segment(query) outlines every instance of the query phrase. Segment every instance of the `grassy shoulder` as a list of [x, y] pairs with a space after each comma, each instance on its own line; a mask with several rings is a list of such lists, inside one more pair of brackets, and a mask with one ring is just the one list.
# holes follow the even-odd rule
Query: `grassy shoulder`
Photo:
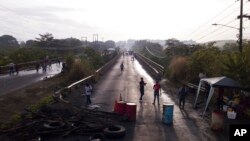
[[11, 122], [14, 122], [20, 118], [20, 116], [24, 109], [29, 107], [34, 111], [44, 104], [48, 104], [52, 99], [52, 95], [56, 88], [60, 87], [65, 80], [65, 76], [56, 76], [58, 77], [51, 78], [31, 85], [19, 90], [10, 93], [2, 96], [0, 98], [0, 113], [1, 111], [0, 120], [0, 124], [2, 128]]

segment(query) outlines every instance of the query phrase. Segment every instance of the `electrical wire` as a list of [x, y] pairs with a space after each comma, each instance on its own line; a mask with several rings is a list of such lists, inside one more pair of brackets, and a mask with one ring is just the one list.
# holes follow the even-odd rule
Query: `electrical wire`
[[189, 34], [188, 35], [189, 37], [194, 34], [196, 33], [202, 28], [206, 25], [211, 21], [218, 17], [219, 16], [227, 10], [233, 6], [235, 6], [233, 5], [237, 2], [235, 0], [235, 2], [231, 4], [224, 9], [215, 16], [210, 19], [206, 22], [204, 23], [195, 30]]
[[166, 56], [164, 57], [158, 56], [160, 55], [155, 55], [154, 53], [149, 50], [147, 46], [145, 46], [146, 50], [153, 56], [157, 58], [164, 59], [162, 58], [166, 58]]
[[[214, 33], [219, 30], [223, 28], [219, 27], [217, 27], [217, 28], [205, 35], [204, 35], [196, 40], [196, 41], [200, 41], [201, 39], [206, 38], [206, 37], [212, 35], [210, 34]], [[236, 20], [233, 20], [225, 24], [228, 25]]]

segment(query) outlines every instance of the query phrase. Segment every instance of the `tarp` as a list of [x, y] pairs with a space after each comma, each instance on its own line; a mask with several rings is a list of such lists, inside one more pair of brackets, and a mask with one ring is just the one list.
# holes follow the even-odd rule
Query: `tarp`
[[201, 79], [200, 81], [206, 82], [210, 84], [211, 85], [213, 86], [211, 87], [219, 87], [234, 88], [241, 89], [242, 87], [238, 82], [230, 78], [224, 76], [222, 77], [206, 78]]
[[206, 78], [200, 79], [199, 85], [198, 88], [196, 97], [194, 105], [195, 108], [196, 106], [198, 97], [200, 92], [201, 84], [204, 82], [208, 83], [210, 85], [210, 89], [209, 94], [207, 99], [205, 108], [203, 114], [204, 115], [208, 106], [209, 103], [213, 95], [214, 91], [215, 88], [218, 87], [227, 88], [244, 89], [238, 82], [230, 78], [224, 76], [222, 77]]

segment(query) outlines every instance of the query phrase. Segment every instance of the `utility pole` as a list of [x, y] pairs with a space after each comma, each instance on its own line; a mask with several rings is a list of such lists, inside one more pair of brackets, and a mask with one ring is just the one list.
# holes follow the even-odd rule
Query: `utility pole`
[[243, 35], [242, 35], [243, 21], [243, 16], [242, 18], [243, 14], [243, 0], [240, 0], [240, 16], [237, 17], [240, 18], [240, 22], [239, 35], [239, 51], [242, 52], [242, 48], [243, 46], [242, 41]]
[[243, 44], [242, 37], [243, 39], [243, 32], [242, 34], [243, 30], [242, 32], [243, 28], [243, 18], [249, 18], [250, 20], [250, 16], [246, 15], [243, 15], [243, 0], [240, 0], [240, 16], [239, 14], [238, 19], [240, 19], [240, 23], [239, 34], [239, 51], [242, 52]]

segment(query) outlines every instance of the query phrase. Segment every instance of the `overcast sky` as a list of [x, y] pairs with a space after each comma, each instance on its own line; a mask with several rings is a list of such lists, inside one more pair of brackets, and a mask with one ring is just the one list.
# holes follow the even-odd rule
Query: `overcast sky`
[[[239, 21], [238, 19], [240, 2], [235, 0], [0, 0], [0, 35], [9, 34], [17, 38], [19, 41], [24, 40], [33, 39], [41, 33], [52, 33], [55, 38], [63, 38], [74, 37], [80, 39], [83, 37], [87, 37], [89, 41], [92, 41], [92, 34], [99, 34], [99, 40], [113, 40], [115, 41], [131, 39], [161, 39], [176, 38], [180, 40], [194, 40], [200, 42], [215, 40], [230, 39], [236, 39], [237, 29], [220, 26], [212, 26], [211, 23], [217, 23], [235, 27], [239, 27]], [[244, 38], [250, 38], [250, 20], [244, 19]], [[250, 2], [244, 0], [244, 14], [250, 14]]]

